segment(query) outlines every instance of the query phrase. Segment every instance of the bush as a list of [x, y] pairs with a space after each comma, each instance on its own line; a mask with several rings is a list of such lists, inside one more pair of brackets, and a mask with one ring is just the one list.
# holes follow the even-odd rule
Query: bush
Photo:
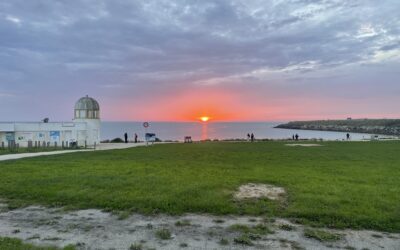
[[113, 139], [109, 142], [114, 143], [122, 143], [125, 141], [120, 138], [115, 138]]

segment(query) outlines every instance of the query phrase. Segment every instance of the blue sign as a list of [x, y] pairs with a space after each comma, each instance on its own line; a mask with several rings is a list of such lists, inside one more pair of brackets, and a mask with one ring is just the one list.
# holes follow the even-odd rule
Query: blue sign
[[15, 140], [15, 136], [14, 133], [6, 133], [6, 140], [9, 141], [14, 141]]
[[50, 137], [52, 141], [59, 141], [60, 135], [60, 131], [50, 131]]
[[50, 136], [53, 137], [54, 136], [59, 137], [60, 135], [60, 131], [50, 131]]

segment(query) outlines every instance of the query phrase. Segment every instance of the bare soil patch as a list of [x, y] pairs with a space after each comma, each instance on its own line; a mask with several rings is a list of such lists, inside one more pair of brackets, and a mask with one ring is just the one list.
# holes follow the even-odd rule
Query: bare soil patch
[[[18, 238], [26, 242], [38, 245], [51, 245], [62, 247], [71, 244], [76, 246], [78, 250], [99, 249], [99, 250], [120, 249], [128, 250], [132, 245], [140, 246], [144, 249], [179, 249], [183, 247], [187, 249], [397, 249], [400, 245], [400, 234], [393, 234], [370, 231], [320, 229], [327, 233], [343, 235], [339, 240], [323, 241], [307, 237], [305, 233], [309, 228], [283, 219], [267, 220], [263, 217], [243, 216], [220, 216], [189, 214], [181, 216], [172, 216], [164, 215], [146, 216], [138, 214], [132, 214], [122, 221], [118, 216], [93, 209], [67, 212], [61, 208], [48, 208], [37, 206], [31, 206], [14, 210], [0, 212], [0, 236]], [[160, 232], [164, 232], [169, 237], [160, 237]], [[184, 226], [177, 221], [186, 222]]]
[[277, 187], [272, 185], [263, 184], [249, 183], [239, 187], [238, 191], [234, 194], [234, 197], [239, 200], [246, 199], [250, 199], [267, 198], [271, 200], [277, 200], [284, 196], [286, 193], [285, 189], [281, 187]]

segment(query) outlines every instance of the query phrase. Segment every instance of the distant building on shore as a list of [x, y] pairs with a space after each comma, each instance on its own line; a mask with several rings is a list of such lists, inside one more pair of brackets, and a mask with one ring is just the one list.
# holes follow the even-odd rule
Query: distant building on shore
[[10, 143], [18, 144], [20, 147], [24, 147], [39, 145], [41, 146], [46, 145], [56, 146], [76, 144], [80, 146], [100, 144], [100, 107], [97, 101], [89, 96], [86, 96], [81, 98], [76, 102], [74, 110], [74, 118], [72, 122], [48, 122], [47, 118], [40, 122], [0, 122], [0, 143], [7, 145]]

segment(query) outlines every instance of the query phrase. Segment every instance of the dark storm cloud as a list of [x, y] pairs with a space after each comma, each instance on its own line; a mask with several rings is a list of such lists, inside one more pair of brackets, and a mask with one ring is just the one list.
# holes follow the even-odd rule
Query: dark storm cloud
[[[17, 96], [39, 98], [44, 94], [51, 100], [70, 100], [86, 93], [102, 96], [124, 98], [129, 95], [126, 89], [139, 93], [147, 93], [151, 90], [159, 94], [172, 92], [200, 84], [240, 88], [240, 84], [246, 85], [251, 84], [261, 91], [275, 84], [294, 85], [312, 79], [318, 79], [333, 86], [337, 78], [334, 72], [345, 74], [358, 65], [394, 65], [399, 63], [400, 23], [400, 5], [397, 0], [377, 1], [367, 0], [343, 1], [339, 0], [245, 1], [166, 1], [32, 1], [4, 0], [0, 4], [0, 112], [11, 117], [12, 112], [5, 110], [4, 104], [13, 104]], [[388, 90], [396, 88], [392, 80], [392, 73], [388, 74]], [[356, 69], [362, 71], [371, 71], [371, 67]], [[321, 88], [333, 88], [322, 84]], [[380, 71], [379, 67], [372, 70]]]

